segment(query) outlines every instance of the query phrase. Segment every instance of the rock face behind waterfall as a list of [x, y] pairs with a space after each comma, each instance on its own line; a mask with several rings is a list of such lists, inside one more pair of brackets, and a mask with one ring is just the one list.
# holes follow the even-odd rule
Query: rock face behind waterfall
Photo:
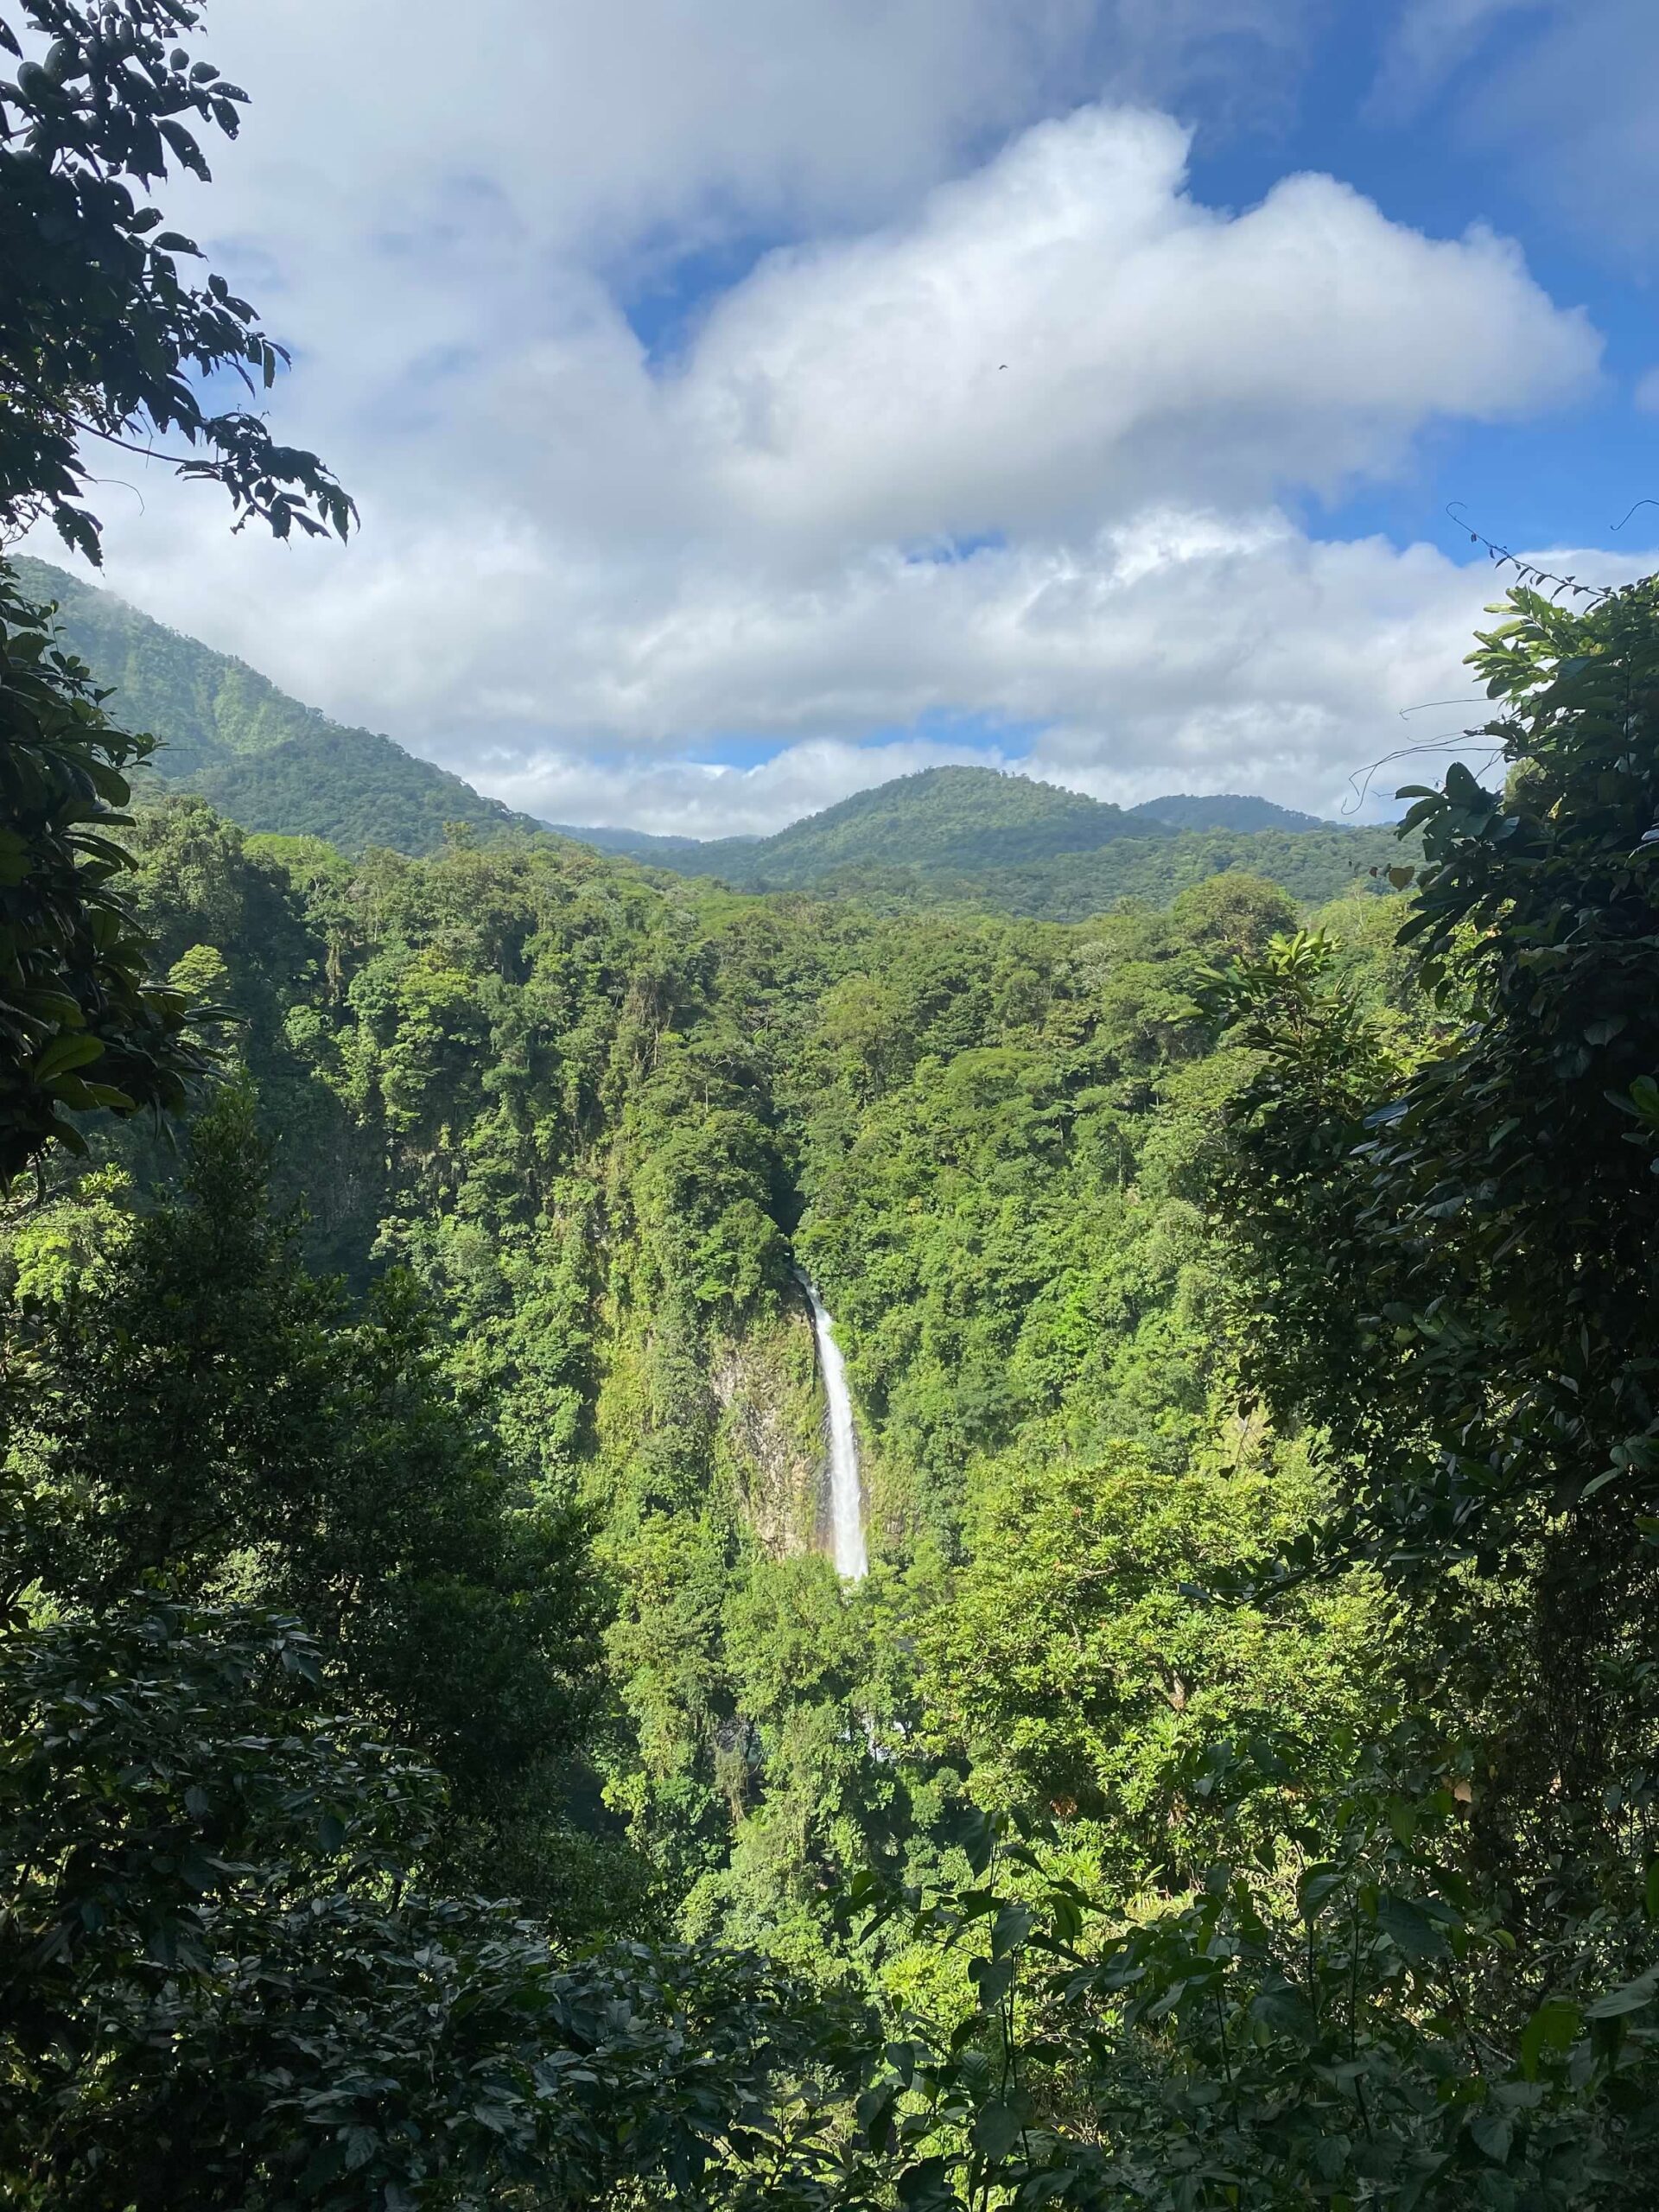
[[716, 1468], [729, 1482], [744, 1519], [764, 1551], [775, 1560], [813, 1550], [820, 1541], [823, 1414], [813, 1340], [807, 1313], [791, 1301], [779, 1318], [756, 1321], [722, 1344], [715, 1357], [710, 1379], [720, 1412], [715, 1440]]
[[833, 1554], [837, 1571], [847, 1580], [858, 1580], [868, 1572], [863, 1522], [863, 1502], [855, 1426], [842, 1354], [836, 1338], [833, 1321], [809, 1277], [798, 1268], [797, 1274], [809, 1301], [827, 1407], [830, 1519]]
[[[802, 1278], [799, 1297], [785, 1300], [779, 1310], [754, 1316], [736, 1331], [715, 1337], [707, 1375], [713, 1417], [710, 1473], [717, 1488], [723, 1489], [766, 1555], [778, 1560], [816, 1551], [829, 1554], [846, 1580], [861, 1579], [868, 1567], [861, 1519], [861, 1479], [852, 1411], [832, 1324]], [[621, 1382], [625, 1362], [612, 1354], [613, 1382]]]

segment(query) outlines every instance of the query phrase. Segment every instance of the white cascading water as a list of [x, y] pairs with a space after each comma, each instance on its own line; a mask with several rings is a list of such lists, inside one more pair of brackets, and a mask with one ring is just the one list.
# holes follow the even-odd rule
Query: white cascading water
[[868, 1572], [856, 1438], [842, 1356], [834, 1336], [834, 1325], [813, 1283], [802, 1269], [796, 1272], [810, 1303], [816, 1343], [828, 1403], [835, 1565], [839, 1574], [845, 1580], [858, 1580]]

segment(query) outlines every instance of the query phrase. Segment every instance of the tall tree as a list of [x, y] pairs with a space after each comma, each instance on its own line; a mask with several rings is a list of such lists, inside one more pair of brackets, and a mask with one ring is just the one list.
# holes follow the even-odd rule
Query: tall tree
[[[1453, 1567], [1530, 1594], [1522, 1656], [1530, 1715], [1508, 1747], [1537, 1806], [1590, 1808], [1622, 1766], [1650, 1759], [1659, 1491], [1659, 580], [1648, 580], [1576, 613], [1521, 588], [1471, 658], [1500, 709], [1490, 729], [1510, 763], [1502, 793], [1454, 765], [1442, 791], [1409, 791], [1427, 857], [1402, 936], [1443, 1032], [1440, 1046], [1402, 1069], [1306, 944], [1244, 976], [1234, 999], [1240, 1039], [1263, 1051], [1262, 1073], [1241, 1106], [1232, 1203], [1271, 1329], [1258, 1333], [1253, 1380], [1280, 1414], [1324, 1424], [1347, 1492], [1342, 1541], [1440, 1603], [1454, 1597]], [[1491, 1668], [1492, 1637], [1471, 1640], [1470, 1662]]]
[[[0, 1462], [28, 1491], [14, 1589], [32, 1585], [71, 1606], [101, 1611], [141, 1583], [191, 1595], [237, 1595], [297, 1612], [321, 1640], [345, 1695], [437, 1760], [459, 1815], [494, 1832], [552, 1812], [549, 1771], [572, 1754], [591, 1715], [599, 1614], [579, 1518], [517, 1492], [491, 1446], [480, 1408], [455, 1398], [416, 1286], [397, 1271], [382, 1279], [360, 1310], [302, 1266], [294, 1221], [271, 1213], [247, 1095], [229, 1088], [195, 1123], [181, 1190], [136, 1217], [92, 1184], [22, 1224], [10, 1245], [0, 1408], [10, 1445]], [[544, 1882], [545, 1870], [525, 1861], [525, 1885]]]
[[177, 42], [198, 27], [199, 12], [176, 0], [28, 0], [0, 15], [0, 47], [18, 60], [15, 78], [0, 86], [0, 519], [10, 530], [48, 516], [67, 542], [97, 562], [100, 526], [84, 500], [90, 474], [84, 439], [148, 453], [158, 435], [189, 448], [175, 457], [182, 474], [218, 480], [230, 495], [239, 524], [256, 517], [279, 536], [346, 530], [354, 513], [348, 498], [314, 454], [276, 443], [262, 416], [247, 405], [211, 413], [204, 392], [216, 374], [233, 372], [251, 400], [271, 385], [286, 354], [218, 273], [187, 274], [200, 251], [147, 201], [149, 190], [177, 169], [210, 179], [200, 135], [205, 128], [234, 138], [246, 94]]
[[[202, 257], [148, 199], [175, 168], [209, 177], [199, 134], [206, 128], [234, 137], [245, 94], [177, 43], [200, 20], [181, 0], [28, 0], [0, 12], [0, 48], [17, 60], [15, 78], [0, 83], [0, 543], [45, 518], [94, 563], [99, 559], [99, 521], [86, 505], [87, 441], [151, 453], [159, 437], [182, 474], [217, 480], [230, 496], [238, 528], [256, 518], [280, 537], [349, 529], [353, 504], [315, 454], [277, 443], [252, 404], [213, 412], [206, 396], [223, 372], [239, 376], [252, 404], [286, 357], [218, 272], [186, 273]], [[79, 1149], [75, 1113], [175, 1107], [202, 1058], [188, 1039], [184, 999], [143, 981], [142, 939], [116, 887], [125, 857], [112, 838], [130, 796], [124, 772], [150, 751], [149, 741], [113, 729], [85, 667], [54, 647], [47, 620], [0, 571], [0, 1190], [57, 1141]]]
[[129, 736], [108, 724], [86, 669], [54, 645], [48, 617], [22, 600], [8, 571], [0, 566], [0, 1192], [54, 1142], [85, 1150], [75, 1115], [99, 1110], [129, 1116], [143, 1105], [176, 1109], [206, 1058], [188, 1033], [187, 997], [147, 976], [147, 943], [118, 886], [130, 858], [111, 834], [124, 825], [130, 791], [124, 772], [151, 749], [148, 740]]

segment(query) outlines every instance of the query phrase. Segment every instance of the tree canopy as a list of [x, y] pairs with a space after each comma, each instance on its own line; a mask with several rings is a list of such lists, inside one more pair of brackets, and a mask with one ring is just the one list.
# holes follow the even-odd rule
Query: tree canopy
[[[202, 397], [215, 373], [232, 369], [253, 397], [270, 386], [283, 354], [218, 273], [192, 283], [181, 267], [202, 257], [145, 198], [175, 166], [209, 177], [198, 132], [205, 127], [234, 137], [245, 93], [176, 43], [199, 20], [180, 0], [34, 0], [0, 14], [0, 46], [18, 65], [0, 87], [0, 534], [10, 537], [48, 517], [67, 543], [98, 563], [100, 528], [84, 496], [91, 478], [86, 440], [150, 450], [153, 438], [181, 440], [181, 474], [218, 480], [230, 495], [238, 528], [254, 518], [277, 535], [348, 529], [352, 503], [315, 454], [276, 443], [263, 416], [245, 408], [210, 413]], [[203, 1057], [188, 1037], [184, 1001], [141, 976], [141, 947], [118, 885], [127, 858], [116, 837], [130, 792], [124, 771], [147, 759], [154, 746], [110, 724], [88, 671], [51, 638], [48, 620], [0, 571], [0, 1018], [7, 1046], [0, 1073], [0, 1190], [54, 1141], [78, 1147], [75, 1111], [177, 1108]]]

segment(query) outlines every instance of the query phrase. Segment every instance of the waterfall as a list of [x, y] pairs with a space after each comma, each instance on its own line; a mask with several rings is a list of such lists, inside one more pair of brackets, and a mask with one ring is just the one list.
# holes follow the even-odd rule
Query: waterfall
[[833, 1322], [811, 1281], [803, 1269], [795, 1270], [808, 1299], [829, 1411], [835, 1565], [844, 1580], [861, 1580], [868, 1571], [856, 1438], [842, 1356], [835, 1338]]

